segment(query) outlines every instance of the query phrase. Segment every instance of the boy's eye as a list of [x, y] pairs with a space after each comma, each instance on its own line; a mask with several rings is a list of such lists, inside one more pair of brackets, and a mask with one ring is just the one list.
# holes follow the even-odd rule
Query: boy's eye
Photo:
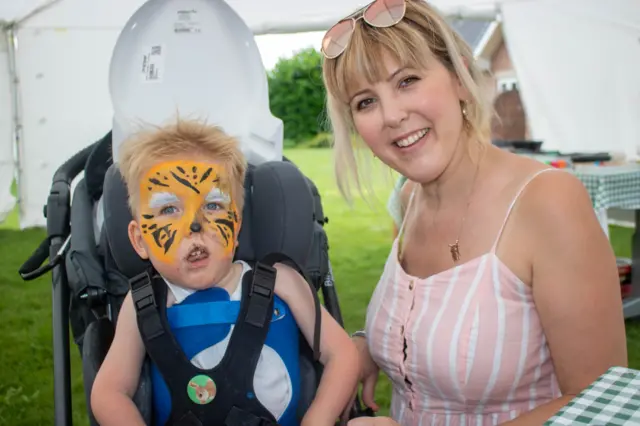
[[223, 208], [219, 203], [211, 202], [212, 203], [208, 203], [205, 205], [205, 209], [210, 211], [214, 211], [223, 209]]
[[177, 212], [177, 208], [174, 206], [165, 206], [160, 210], [160, 214], [163, 215], [169, 215], [173, 214]]

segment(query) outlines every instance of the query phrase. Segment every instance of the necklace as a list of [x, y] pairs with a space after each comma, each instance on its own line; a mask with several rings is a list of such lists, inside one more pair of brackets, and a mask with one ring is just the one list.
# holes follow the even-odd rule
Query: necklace
[[471, 189], [468, 198], [465, 210], [465, 213], [461, 221], [457, 237], [454, 243], [449, 245], [449, 247], [453, 261], [458, 262], [460, 258], [459, 240], [463, 227], [468, 211], [469, 207], [474, 191], [480, 164], [483, 157], [481, 156], [478, 160]]

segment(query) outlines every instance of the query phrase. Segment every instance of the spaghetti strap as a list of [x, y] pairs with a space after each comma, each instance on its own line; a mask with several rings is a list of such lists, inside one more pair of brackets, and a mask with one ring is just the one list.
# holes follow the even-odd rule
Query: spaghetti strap
[[520, 188], [511, 202], [507, 211], [505, 217], [496, 237], [495, 241], [492, 247], [491, 252], [495, 252], [496, 249], [507, 222], [510, 216], [512, 210], [520, 196], [527, 186], [532, 181], [539, 175], [545, 172], [550, 171], [557, 171], [560, 169], [552, 168], [547, 168], [538, 171], [529, 177]]

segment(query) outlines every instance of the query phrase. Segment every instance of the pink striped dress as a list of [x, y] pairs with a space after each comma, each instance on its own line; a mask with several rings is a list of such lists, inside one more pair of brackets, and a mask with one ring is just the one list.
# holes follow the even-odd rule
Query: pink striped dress
[[[394, 384], [390, 414], [400, 425], [497, 425], [550, 400], [561, 396], [548, 347], [533, 300], [531, 288], [523, 283], [497, 256], [495, 250], [512, 208], [525, 186], [538, 172], [524, 184], [512, 202], [491, 251], [455, 267], [423, 279], [406, 274], [398, 260], [398, 237], [394, 242], [383, 273], [367, 309], [366, 328], [371, 356]], [[399, 235], [403, 232], [404, 220]]]

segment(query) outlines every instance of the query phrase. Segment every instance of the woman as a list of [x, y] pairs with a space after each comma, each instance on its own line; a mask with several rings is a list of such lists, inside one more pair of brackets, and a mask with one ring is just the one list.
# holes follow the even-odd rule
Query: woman
[[336, 170], [341, 192], [349, 199], [352, 179], [358, 187], [367, 180], [356, 158], [368, 151], [408, 180], [401, 192], [403, 221], [369, 305], [365, 330], [354, 337], [362, 356], [363, 401], [376, 410], [372, 397], [379, 368], [393, 381], [391, 418], [355, 419], [350, 424], [451, 425], [540, 425], [611, 366], [627, 366], [625, 331], [615, 257], [595, 215], [585, 187], [573, 175], [494, 147], [489, 136], [490, 111], [480, 86], [480, 75], [469, 47], [427, 3], [419, 0], [378, 0], [330, 29], [323, 42], [323, 71], [335, 141]]

